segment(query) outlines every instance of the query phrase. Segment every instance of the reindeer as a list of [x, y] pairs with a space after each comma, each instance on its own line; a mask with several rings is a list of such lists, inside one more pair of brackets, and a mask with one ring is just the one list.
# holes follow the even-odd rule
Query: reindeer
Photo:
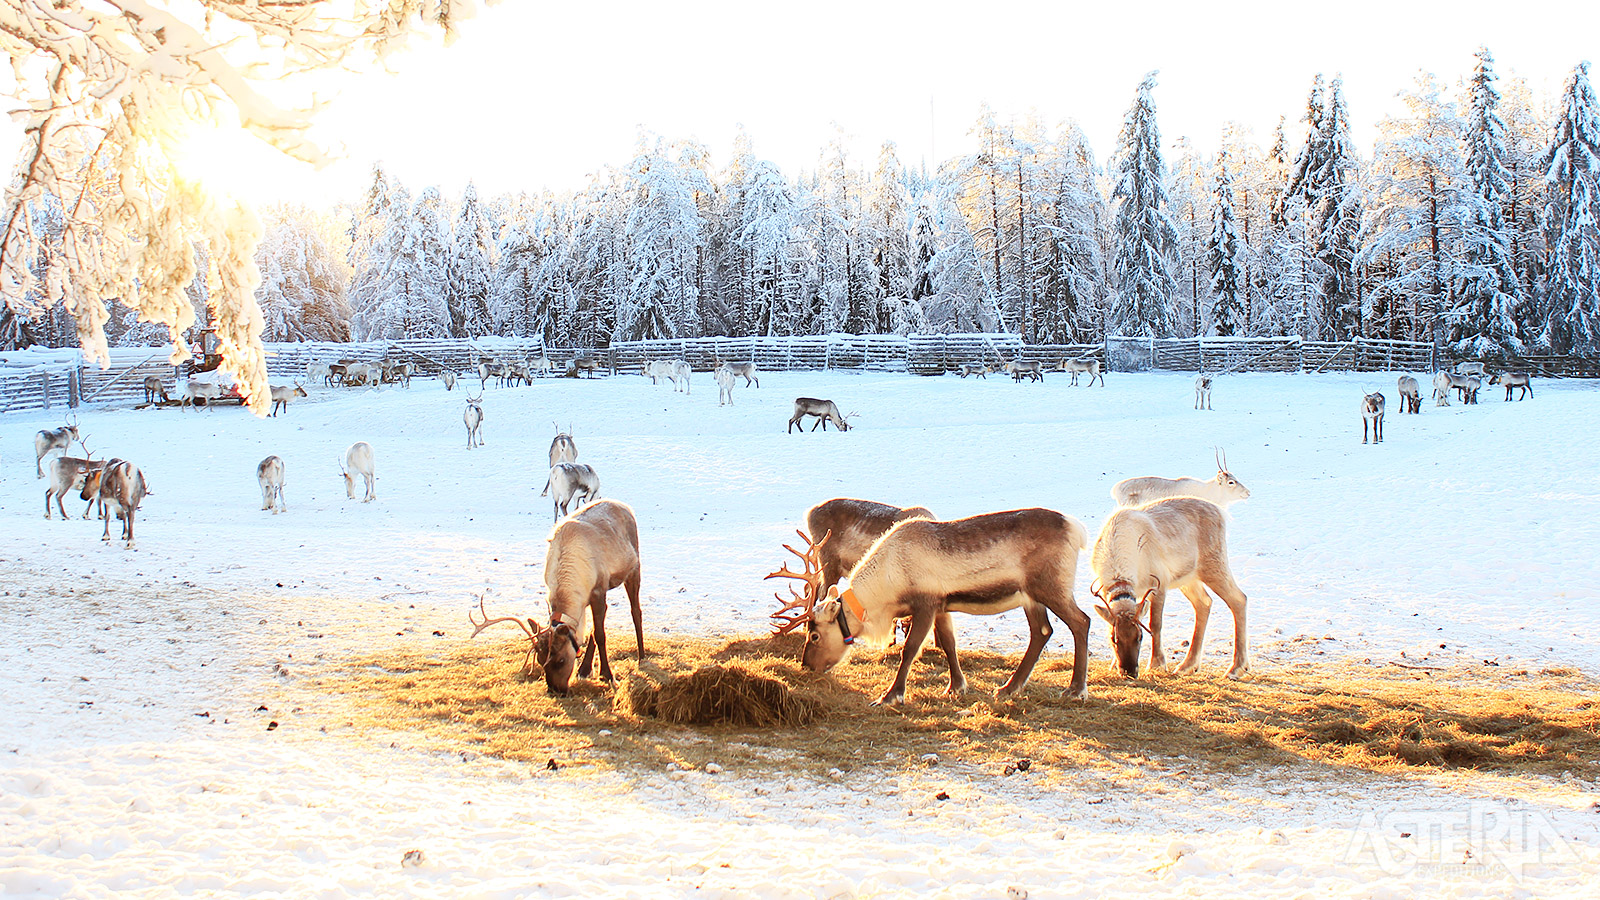
[[586, 357], [584, 358], [575, 358], [568, 373], [568, 377], [593, 377], [602, 367], [601, 360]]
[[375, 464], [373, 448], [367, 442], [359, 441], [349, 447], [340, 461], [340, 467], [346, 486], [348, 499], [355, 499], [355, 489], [356, 477], [360, 476], [364, 480], [365, 494], [362, 503], [369, 502], [375, 499]]
[[1400, 402], [1399, 413], [1420, 414], [1421, 399], [1420, 394], [1420, 383], [1414, 377], [1403, 375], [1398, 378], [1397, 389]]
[[79, 423], [74, 413], [69, 415], [67, 422], [62, 428], [40, 431], [35, 435], [36, 463], [37, 477], [41, 479], [45, 477], [42, 468], [42, 459], [52, 450], [61, 449], [64, 456], [73, 441], [79, 441]]
[[779, 596], [782, 608], [770, 616], [776, 620], [776, 633], [786, 633], [806, 623], [817, 600], [828, 587], [847, 575], [882, 535], [899, 522], [914, 518], [933, 518], [932, 512], [922, 507], [903, 508], [875, 502], [850, 498], [835, 498], [818, 504], [806, 512], [807, 531], [796, 531], [806, 546], [804, 553], [785, 543], [785, 548], [800, 558], [804, 571], [796, 573], [785, 566], [765, 578], [789, 578], [802, 581], [804, 593], [791, 589], [792, 599], [786, 602]]
[[272, 402], [271, 411], [268, 417], [276, 417], [280, 409], [286, 412], [288, 404], [296, 398], [308, 396], [307, 392], [298, 381], [292, 386], [269, 386]]
[[285, 481], [285, 466], [283, 460], [275, 455], [270, 455], [259, 463], [256, 472], [259, 485], [262, 491], [263, 501], [262, 510], [270, 510], [275, 514], [287, 510], [283, 498], [283, 492]]
[[971, 375], [986, 379], [986, 377], [992, 370], [990, 366], [985, 363], [979, 362], [969, 362], [960, 364], [960, 377], [964, 379]]
[[342, 358], [328, 365], [328, 371], [325, 378], [327, 387], [332, 387], [336, 380], [342, 386], [345, 380], [349, 366], [357, 364], [358, 360], [347, 358]]
[[538, 372], [541, 377], [546, 376], [555, 369], [555, 365], [552, 359], [545, 352], [541, 351], [541, 355], [533, 361], [532, 366], [534, 370]]
[[713, 373], [714, 380], [719, 390], [719, 407], [725, 405], [733, 405], [732, 394], [736, 376], [733, 371], [725, 366], [718, 366]]
[[1091, 359], [1063, 359], [1059, 365], [1060, 371], [1071, 373], [1071, 385], [1078, 386], [1080, 374], [1086, 373], [1090, 376], [1086, 386], [1092, 386], [1097, 378], [1104, 387], [1104, 381], [1099, 360]]
[[643, 363], [643, 375], [651, 380], [652, 385], [659, 385], [661, 379], [665, 378], [671, 380], [673, 376], [673, 367], [671, 362], [664, 360], [656, 360]]
[[150, 375], [145, 377], [143, 381], [144, 397], [145, 404], [154, 404], [158, 399], [164, 403], [168, 401], [169, 396], [164, 383], [159, 375]]
[[1466, 376], [1475, 375], [1484, 378], [1489, 378], [1485, 363], [1478, 361], [1464, 361], [1457, 364], [1454, 368], [1454, 373], [1460, 375]]
[[[62, 504], [62, 499], [68, 492], [86, 488], [88, 474], [105, 466], [107, 461], [85, 458], [76, 458], [63, 455], [52, 460], [52, 469], [45, 493], [45, 511], [47, 520], [52, 518], [51, 505], [53, 499], [63, 521], [70, 519]], [[89, 503], [83, 514], [84, 519], [88, 519], [89, 509], [93, 507], [95, 500], [94, 496], [83, 496]]]
[[214, 402], [220, 398], [222, 393], [222, 388], [217, 384], [190, 379], [185, 382], [181, 395], [180, 409], [200, 405], [204, 405], [209, 411], [213, 406]]
[[549, 462], [552, 467], [561, 462], [574, 462], [577, 458], [575, 443], [570, 433], [571, 425], [567, 431], [561, 431], [557, 425], [557, 433], [553, 439], [549, 449]]
[[691, 366], [685, 360], [678, 360], [670, 362], [671, 370], [670, 377], [674, 384], [674, 390], [682, 390], [686, 395], [690, 394], [690, 383], [692, 372]]
[[484, 442], [481, 437], [481, 427], [484, 417], [481, 402], [483, 396], [481, 392], [478, 397], [473, 397], [469, 394], [467, 398], [463, 418], [467, 433], [467, 446], [469, 450], [477, 446], [483, 446]]
[[[644, 655], [637, 523], [630, 507], [613, 500], [602, 500], [557, 524], [551, 535], [544, 568], [550, 613], [549, 625], [542, 627], [530, 618], [526, 623], [514, 617], [489, 619], [481, 595], [479, 605], [484, 620], [469, 619], [474, 626], [473, 637], [494, 623], [510, 622], [519, 626], [529, 637], [531, 645], [522, 667], [523, 674], [532, 675], [532, 662], [537, 661], [551, 694], [567, 695], [576, 662], [576, 673], [581, 679], [590, 677], [597, 649], [602, 681], [613, 682], [605, 636], [606, 597], [609, 591], [621, 585], [628, 594], [640, 662]], [[592, 625], [592, 631], [584, 637], [585, 625]], [[581, 663], [578, 659], [580, 645], [584, 646]]]
[[407, 388], [411, 387], [411, 379], [414, 372], [414, 364], [408, 361], [401, 361], [393, 364], [390, 368], [390, 381], [397, 382], [403, 387]]
[[1011, 375], [1015, 382], [1020, 382], [1025, 378], [1030, 378], [1039, 382], [1043, 382], [1043, 370], [1042, 363], [1037, 360], [1017, 360], [1006, 363], [1003, 368], [1004, 372]]
[[457, 376], [455, 372], [448, 369], [443, 369], [440, 373], [440, 379], [448, 393], [453, 390], [457, 380]]
[[519, 382], [531, 385], [532, 379], [527, 369], [526, 364], [520, 361], [514, 361], [507, 364], [506, 369], [506, 381], [508, 386], [514, 386]]
[[375, 364], [357, 362], [347, 366], [342, 384], [346, 386], [362, 386], [371, 385], [375, 387], [381, 385], [381, 372]]
[[1110, 626], [1116, 669], [1126, 677], [1137, 678], [1143, 631], [1151, 633], [1151, 669], [1159, 671], [1167, 666], [1161, 638], [1166, 590], [1177, 588], [1191, 601], [1195, 614], [1195, 628], [1187, 655], [1176, 671], [1184, 675], [1197, 670], [1212, 601], [1204, 588], [1209, 587], [1231, 609], [1234, 625], [1234, 655], [1228, 678], [1240, 678], [1249, 672], [1246, 608], [1247, 599], [1231, 574], [1226, 545], [1225, 515], [1218, 505], [1197, 497], [1171, 497], [1138, 507], [1118, 509], [1107, 519], [1092, 550], [1091, 563], [1096, 581], [1091, 589], [1097, 599], [1095, 610]]
[[1364, 395], [1361, 405], [1363, 424], [1363, 444], [1368, 443], [1368, 425], [1371, 424], [1372, 436], [1374, 444], [1382, 441], [1382, 425], [1386, 402], [1384, 396], [1379, 392]]
[[1195, 385], [1195, 400], [1194, 409], [1200, 409], [1211, 410], [1211, 392], [1214, 379], [1213, 375], [1202, 373], [1196, 376]]
[[545, 490], [540, 496], [552, 495], [553, 505], [553, 521], [567, 515], [572, 502], [576, 499], [581, 506], [598, 498], [598, 477], [593, 468], [587, 465], [570, 462], [559, 462], [551, 466]]
[[1463, 391], [1462, 398], [1465, 403], [1466, 391], [1470, 386], [1471, 379], [1467, 376], [1444, 372], [1440, 372], [1435, 375], [1434, 382], [1434, 398], [1437, 406], [1449, 406], [1449, 391], [1453, 389]]
[[832, 422], [839, 431], [848, 431], [850, 426], [847, 420], [856, 414], [841, 415], [834, 401], [801, 397], [794, 400], [794, 412], [789, 422], [789, 434], [804, 416], [812, 416], [818, 419], [811, 429], [814, 433], [819, 425], [826, 431], [827, 423]]
[[124, 522], [122, 535], [125, 549], [135, 549], [134, 526], [135, 514], [144, 497], [149, 493], [145, 479], [141, 471], [131, 463], [123, 460], [110, 460], [106, 465], [87, 474], [82, 496], [98, 495], [105, 524], [102, 541], [110, 542], [110, 523], [113, 514]]
[[331, 369], [328, 364], [312, 360], [307, 362], [306, 369], [306, 381], [312, 383], [319, 381], [329, 384]]
[[1111, 495], [1119, 507], [1135, 507], [1161, 499], [1178, 496], [1191, 496], [1203, 498], [1223, 508], [1251, 497], [1251, 491], [1237, 480], [1228, 469], [1224, 453], [1218, 449], [1215, 453], [1218, 471], [1214, 478], [1206, 481], [1185, 477], [1174, 479], [1151, 476], [1129, 478], [1119, 482], [1112, 488]]
[[720, 367], [729, 370], [735, 377], [741, 377], [745, 379], [746, 387], [750, 387], [753, 383], [755, 387], [759, 389], [759, 380], [757, 372], [756, 362], [733, 363], [729, 362], [720, 363]]
[[1513, 388], [1521, 388], [1522, 392], [1516, 399], [1520, 400], [1532, 395], [1530, 373], [1511, 373], [1498, 373], [1490, 379], [1490, 385], [1503, 385], [1506, 391], [1505, 402], [1512, 401]]
[[845, 579], [831, 586], [811, 614], [802, 662], [814, 671], [827, 671], [847, 658], [857, 638], [880, 646], [892, 639], [895, 618], [910, 615], [912, 622], [901, 653], [896, 680], [874, 705], [903, 704], [908, 674], [931, 630], [951, 672], [948, 694], [961, 695], [968, 687], [957, 658], [954, 632], [947, 613], [996, 614], [1021, 606], [1029, 623], [1030, 643], [1013, 675], [996, 693], [1001, 700], [1021, 694], [1052, 631], [1046, 609], [1066, 623], [1074, 637], [1074, 674], [1066, 696], [1076, 700], [1086, 696], [1089, 618], [1075, 603], [1073, 592], [1076, 561], [1088, 538], [1081, 523], [1051, 509], [1023, 509], [975, 516], [949, 522], [910, 518], [885, 532]]
[[1478, 394], [1482, 386], [1481, 380], [1475, 376], [1467, 376], [1466, 383], [1459, 388], [1463, 405], [1478, 405]]

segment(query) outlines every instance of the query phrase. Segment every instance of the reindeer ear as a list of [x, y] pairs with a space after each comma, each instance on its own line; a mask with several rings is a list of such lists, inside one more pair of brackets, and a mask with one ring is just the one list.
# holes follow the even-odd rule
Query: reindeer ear
[[1095, 604], [1093, 608], [1100, 617], [1109, 624], [1115, 625], [1114, 616], [1108, 608], [1100, 604]]
[[842, 611], [842, 604], [836, 598], [836, 588], [830, 588], [828, 598], [818, 602], [813, 609], [812, 616], [813, 621], [824, 624], [835, 622]]

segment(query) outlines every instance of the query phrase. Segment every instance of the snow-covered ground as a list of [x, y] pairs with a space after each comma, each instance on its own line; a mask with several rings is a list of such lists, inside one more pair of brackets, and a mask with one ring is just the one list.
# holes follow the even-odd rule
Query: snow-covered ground
[[[1359, 395], [1379, 387], [1395, 401], [1393, 375], [1231, 376], [1217, 382], [1214, 412], [1193, 411], [1192, 375], [1108, 375], [1106, 388], [852, 373], [769, 373], [724, 409], [703, 372], [688, 397], [634, 376], [487, 391], [484, 450], [466, 450], [461, 395], [420, 379], [412, 390], [314, 391], [279, 419], [257, 420], [237, 408], [83, 411], [90, 447], [140, 464], [154, 491], [139, 514], [137, 551], [100, 543], [100, 523], [44, 521], [30, 438], [60, 415], [0, 415], [0, 677], [9, 710], [0, 722], [0, 894], [59, 896], [1005, 896], [1012, 885], [1037, 897], [1157, 894], [1255, 896], [1590, 896], [1600, 868], [1600, 819], [1587, 785], [1461, 774], [1403, 779], [1315, 769], [1216, 777], [1169, 758], [1132, 784], [1089, 773], [1063, 787], [949, 765], [814, 784], [743, 772], [551, 773], [421, 746], [397, 733], [392, 749], [322, 723], [299, 674], [377, 645], [462, 641], [472, 593], [493, 587], [498, 608], [538, 614], [550, 501], [540, 498], [553, 423], [572, 427], [582, 461], [597, 467], [603, 495], [633, 504], [640, 522], [648, 630], [762, 633], [781, 548], [810, 504], [841, 494], [929, 507], [943, 518], [1038, 504], [1100, 526], [1114, 481], [1137, 474], [1210, 476], [1216, 446], [1254, 496], [1233, 508], [1230, 542], [1258, 650], [1297, 654], [1296, 636], [1338, 637], [1318, 648], [1359, 659], [1600, 667], [1600, 470], [1594, 445], [1600, 384], [1539, 380], [1533, 400], [1389, 415], [1384, 445], [1360, 444]], [[830, 397], [858, 416], [850, 433], [784, 433], [794, 396]], [[377, 502], [347, 501], [336, 458], [355, 439], [377, 449]], [[1024, 628], [1018, 615], [957, 619], [962, 644], [1020, 650]], [[288, 513], [262, 513], [253, 468], [268, 453], [286, 460]], [[1231, 647], [1225, 617], [1215, 621], [1206, 672], [1218, 676]], [[1169, 605], [1169, 634], [1187, 634], [1187, 604]], [[1104, 627], [1095, 627], [1092, 666], [1108, 663]], [[421, 866], [400, 865], [408, 849], [423, 850]]]

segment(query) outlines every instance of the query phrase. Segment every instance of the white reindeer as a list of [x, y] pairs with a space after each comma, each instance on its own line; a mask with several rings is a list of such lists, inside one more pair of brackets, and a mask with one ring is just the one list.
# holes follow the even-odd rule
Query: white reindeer
[[720, 363], [719, 367], [728, 369], [735, 377], [744, 377], [747, 388], [753, 383], [755, 387], [759, 389], [759, 380], [757, 376], [756, 365], [753, 361], [751, 362], [736, 363], [730, 362]]
[[735, 373], [725, 366], [718, 366], [712, 374], [719, 391], [719, 406], [733, 405], [732, 393], [735, 381]]
[[1468, 376], [1479, 376], [1485, 378], [1489, 377], [1485, 363], [1478, 361], [1464, 361], [1457, 364], [1454, 368], [1454, 373], [1459, 375]]
[[42, 459], [53, 450], [60, 449], [65, 454], [72, 442], [79, 440], [79, 424], [74, 416], [69, 416], [68, 423], [61, 428], [39, 431], [35, 437], [36, 461], [37, 477], [41, 479], [45, 477], [42, 467]]
[[307, 362], [306, 369], [306, 381], [312, 383], [319, 381], [327, 382], [331, 373], [331, 370], [328, 364], [312, 360]]
[[614, 500], [601, 500], [559, 523], [552, 532], [544, 568], [550, 614], [547, 626], [513, 617], [489, 619], [480, 596], [479, 607], [484, 620], [469, 618], [474, 626], [473, 637], [491, 625], [506, 621], [520, 626], [532, 643], [523, 665], [524, 674], [532, 674], [532, 662], [537, 662], [551, 694], [564, 695], [569, 691], [572, 674], [586, 679], [591, 674], [597, 650], [602, 681], [614, 681], [607, 650], [604, 623], [607, 610], [607, 592], [621, 585], [628, 595], [640, 661], [644, 654], [640, 588], [641, 584], [637, 523], [631, 508]]
[[481, 404], [482, 394], [477, 397], [473, 397], [469, 394], [466, 401], [463, 418], [467, 433], [467, 449], [472, 449], [476, 446], [480, 447], [484, 445], [481, 435], [481, 426], [484, 419], [484, 415]]
[[1503, 385], [1506, 390], [1505, 401], [1511, 401], [1513, 390], [1517, 388], [1521, 388], [1522, 392], [1516, 399], [1520, 400], [1532, 395], [1531, 384], [1531, 374], [1525, 373], [1498, 373], [1488, 382], [1492, 385]]
[[259, 485], [262, 491], [263, 503], [262, 510], [270, 510], [275, 514], [286, 510], [283, 494], [285, 482], [285, 465], [282, 459], [275, 455], [270, 455], [259, 463], [256, 472]]
[[1385, 397], [1379, 392], [1374, 392], [1370, 394], [1365, 394], [1361, 403], [1361, 409], [1363, 421], [1363, 444], [1368, 443], [1368, 428], [1370, 423], [1372, 434], [1372, 443], [1382, 442], [1382, 429], [1386, 403]]
[[[52, 500], [60, 512], [63, 522], [69, 518], [62, 505], [62, 497], [71, 491], [83, 488], [89, 473], [106, 465], [106, 461], [63, 456], [52, 459], [52, 468], [45, 495], [45, 510], [47, 520], [52, 518], [51, 508]], [[83, 518], [87, 519], [89, 507], [86, 507]], [[93, 499], [85, 497], [89, 501], [92, 508]]]
[[690, 382], [693, 368], [685, 361], [677, 360], [670, 363], [672, 370], [670, 376], [674, 384], [674, 390], [682, 390], [686, 395], [690, 394]]
[[644, 376], [651, 380], [652, 385], [658, 385], [662, 379], [672, 380], [673, 376], [673, 364], [665, 360], [652, 360], [644, 363], [642, 369]]
[[440, 374], [440, 380], [444, 385], [447, 392], [452, 391], [457, 381], [457, 376], [455, 372], [448, 369], [443, 369]]
[[1003, 368], [1004, 373], [1012, 375], [1014, 382], [1021, 382], [1025, 377], [1039, 382], [1043, 382], [1043, 367], [1041, 362], [1037, 360], [1017, 360], [1006, 363]]
[[599, 498], [598, 477], [593, 468], [587, 465], [569, 462], [560, 462], [551, 467], [545, 491], [540, 496], [552, 495], [553, 504], [553, 519], [558, 520], [567, 514], [574, 499], [580, 506]]
[[1078, 385], [1080, 375], [1087, 373], [1089, 377], [1086, 386], [1092, 386], [1097, 378], [1104, 387], [1104, 381], [1100, 361], [1095, 359], [1063, 359], [1059, 366], [1060, 371], [1071, 373], [1071, 385]]
[[1246, 597], [1233, 578], [1228, 560], [1224, 512], [1214, 503], [1195, 497], [1174, 497], [1133, 508], [1118, 509], [1107, 519], [1093, 548], [1091, 562], [1095, 578], [1096, 611], [1111, 627], [1111, 640], [1118, 670], [1127, 677], [1138, 677], [1143, 634], [1147, 631], [1152, 637], [1151, 668], [1160, 671], [1167, 665], [1161, 639], [1165, 595], [1170, 588], [1181, 590], [1194, 607], [1195, 628], [1186, 657], [1176, 672], [1187, 675], [1198, 667], [1212, 601], [1204, 588], [1209, 587], [1231, 610], [1234, 623], [1234, 654], [1228, 678], [1241, 678], [1249, 672]]
[[1134, 507], [1169, 497], [1184, 496], [1200, 497], [1224, 508], [1236, 502], [1248, 499], [1251, 495], [1250, 490], [1237, 480], [1227, 467], [1225, 454], [1218, 450], [1216, 456], [1218, 471], [1214, 478], [1206, 481], [1185, 477], [1173, 479], [1153, 476], [1135, 477], [1118, 482], [1111, 490], [1111, 495], [1119, 507]]
[[1211, 402], [1211, 394], [1214, 376], [1203, 373], [1196, 377], [1195, 384], [1195, 409], [1203, 409], [1208, 410], [1212, 409]]
[[365, 494], [362, 503], [369, 502], [375, 499], [375, 464], [373, 448], [367, 442], [359, 441], [349, 446], [340, 463], [340, 467], [346, 486], [348, 499], [355, 499], [355, 483], [358, 475], [364, 480]]
[[200, 405], [205, 405], [209, 411], [222, 394], [222, 388], [217, 384], [190, 379], [185, 382], [181, 395], [180, 409]]
[[1400, 403], [1399, 408], [1400, 414], [1419, 414], [1421, 405], [1420, 384], [1415, 378], [1407, 375], [1401, 375], [1397, 381], [1397, 390]]
[[296, 398], [309, 396], [303, 386], [297, 381], [293, 386], [269, 386], [270, 395], [272, 400], [271, 412], [268, 417], [276, 417], [280, 409], [286, 412], [288, 404]]
[[980, 362], [970, 362], [961, 364], [959, 369], [960, 377], [964, 379], [971, 375], [981, 378], [985, 378], [993, 370], [988, 364]]

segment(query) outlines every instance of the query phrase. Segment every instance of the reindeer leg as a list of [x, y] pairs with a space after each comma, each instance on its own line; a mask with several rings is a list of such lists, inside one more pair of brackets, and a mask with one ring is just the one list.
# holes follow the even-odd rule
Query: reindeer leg
[[925, 607], [920, 607], [913, 613], [911, 626], [901, 653], [897, 674], [894, 683], [886, 693], [871, 705], [875, 706], [898, 705], [904, 703], [906, 686], [910, 669], [918, 657], [937, 616]]
[[[1078, 700], [1087, 699], [1087, 676], [1089, 649], [1090, 618], [1076, 603], [1073, 597], [1070, 578], [1063, 587], [1050, 592], [1042, 591], [1038, 593], [1039, 602], [1064, 622], [1072, 633], [1074, 645], [1074, 660], [1072, 681], [1063, 699]], [[1040, 643], [1041, 648], [1050, 635], [1047, 631]]]
[[644, 643], [642, 623], [642, 612], [640, 604], [641, 573], [640, 568], [636, 567], [625, 580], [624, 585], [629, 601], [636, 636], [639, 658], [641, 664], [644, 656]]
[[1029, 627], [1029, 644], [1014, 673], [996, 693], [997, 698], [1005, 699], [1020, 695], [1030, 678], [1039, 657], [1053, 632], [1046, 607], [1029, 599], [1024, 601], [1023, 608]]
[[1249, 659], [1246, 610], [1247, 598], [1233, 578], [1230, 570], [1223, 568], [1218, 571], [1209, 572], [1202, 576], [1204, 581], [1229, 608], [1234, 620], [1234, 650], [1233, 663], [1228, 673], [1228, 678], [1237, 679], [1249, 674]]
[[1181, 590], [1193, 605], [1195, 616], [1195, 628], [1189, 650], [1183, 662], [1177, 670], [1177, 674], [1188, 674], [1196, 670], [1198, 666], [1211, 606], [1211, 599], [1200, 583], [1185, 586]]
[[1149, 631], [1151, 639], [1151, 658], [1150, 665], [1152, 673], [1166, 671], [1168, 661], [1162, 643], [1164, 616], [1164, 605], [1166, 592], [1164, 588], [1156, 590], [1149, 605]]
[[608, 683], [612, 683], [614, 679], [610, 665], [606, 644], [604, 622], [607, 610], [606, 591], [602, 582], [591, 597], [590, 603], [592, 630], [589, 647], [579, 671], [580, 676], [587, 677], [592, 669], [590, 656], [593, 651], [598, 650], [601, 679]]
[[949, 612], [941, 612], [935, 617], [934, 632], [936, 644], [946, 657], [950, 676], [950, 685], [946, 693], [952, 696], [959, 696], [967, 692], [968, 686], [957, 657], [955, 636]]

